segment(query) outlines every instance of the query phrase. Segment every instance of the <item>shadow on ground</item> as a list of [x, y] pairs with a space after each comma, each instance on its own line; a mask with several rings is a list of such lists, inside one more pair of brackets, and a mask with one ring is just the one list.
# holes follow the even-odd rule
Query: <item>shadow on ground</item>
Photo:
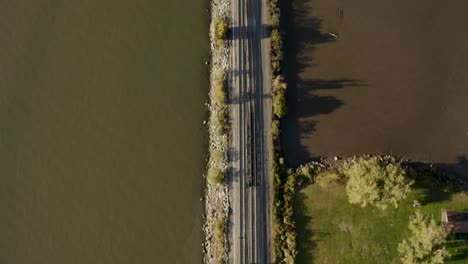
[[313, 218], [308, 215], [307, 208], [305, 204], [307, 197], [303, 192], [298, 191], [295, 200], [295, 208], [294, 208], [296, 220], [297, 240], [297, 246], [298, 254], [296, 260], [297, 263], [309, 263], [313, 262], [313, 256], [311, 253], [311, 249], [313, 249], [317, 246], [318, 238], [326, 238], [329, 234], [325, 232], [312, 232], [309, 227], [311, 222], [313, 221]]
[[452, 193], [464, 191], [468, 191], [468, 159], [463, 155], [458, 157], [457, 162], [453, 163], [434, 163], [412, 162], [411, 161], [404, 163], [410, 168], [413, 173], [410, 173], [416, 182], [415, 185], [424, 188], [428, 188], [429, 190], [426, 196], [428, 200], [426, 202], [444, 201], [450, 199]]

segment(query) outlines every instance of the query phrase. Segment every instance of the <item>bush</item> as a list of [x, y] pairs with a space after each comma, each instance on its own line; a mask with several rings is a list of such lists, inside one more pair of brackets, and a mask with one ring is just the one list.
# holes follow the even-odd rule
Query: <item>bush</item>
[[317, 176], [317, 184], [324, 190], [332, 190], [336, 188], [338, 186], [343, 184], [344, 182], [343, 176], [336, 172], [334, 171], [328, 170], [321, 173]]
[[224, 181], [224, 172], [219, 168], [212, 166], [208, 169], [208, 174], [207, 179], [210, 184], [214, 185], [218, 184], [222, 184]]
[[279, 118], [280, 118], [284, 117], [287, 113], [287, 108], [286, 99], [284, 95], [284, 93], [279, 93], [275, 95], [273, 101], [273, 111], [275, 115]]
[[226, 221], [224, 216], [220, 216], [213, 224], [214, 248], [215, 253], [217, 257], [216, 263], [224, 263], [224, 257], [223, 259], [224, 254], [224, 250], [225, 230], [225, 223]]
[[303, 166], [300, 171], [304, 178], [305, 178], [310, 181], [314, 180], [313, 179], [313, 170], [308, 166]]
[[277, 120], [273, 120], [272, 123], [272, 129], [271, 127], [272, 133], [271, 131], [272, 135], [274, 141], [275, 140], [279, 137], [280, 133], [280, 122]]
[[403, 264], [416, 264], [420, 263], [435, 264], [443, 264], [445, 259], [449, 256], [448, 252], [445, 246], [447, 236], [447, 232], [444, 228], [437, 224], [433, 217], [431, 215], [423, 213], [418, 210], [415, 214], [415, 218], [411, 220], [408, 226], [411, 232], [411, 234], [409, 238], [403, 240], [398, 246], [398, 251], [400, 255], [400, 258]]
[[224, 231], [225, 219], [224, 217], [220, 217], [214, 224], [213, 233], [214, 233], [214, 237], [216, 241], [223, 241], [224, 239], [225, 232]]
[[282, 226], [280, 230], [282, 231], [279, 242], [282, 255], [282, 263], [294, 263], [294, 260], [297, 254], [296, 245], [296, 227], [294, 219], [294, 209], [293, 207], [296, 188], [297, 188], [300, 181], [301, 174], [292, 174], [288, 176], [288, 177], [283, 187], [283, 198], [282, 221], [281, 220]]
[[216, 76], [214, 80], [214, 93], [213, 100], [216, 107], [221, 107], [224, 105], [226, 97], [225, 89], [224, 84], [224, 73], [221, 71], [220, 73], [216, 74]]
[[276, 28], [271, 31], [271, 37], [272, 47], [274, 50], [278, 50], [281, 49], [282, 45], [282, 37], [281, 32], [277, 29]]
[[227, 36], [228, 28], [228, 24], [225, 20], [221, 19], [217, 21], [216, 26], [215, 34], [217, 39], [220, 40], [225, 40]]
[[268, 6], [268, 14], [267, 23], [272, 27], [277, 27], [279, 26], [280, 18], [280, 10], [278, 6], [278, 0], [269, 0], [267, 4]]
[[224, 132], [225, 127], [225, 123], [226, 119], [224, 111], [221, 110], [214, 113], [214, 121], [215, 133], [218, 135], [222, 135]]
[[353, 204], [359, 204], [364, 207], [370, 204], [384, 210], [389, 205], [393, 205], [396, 209], [400, 200], [404, 199], [410, 190], [411, 181], [407, 180], [406, 171], [402, 168], [400, 163], [394, 159], [382, 159], [377, 157], [373, 157], [368, 159], [360, 158], [344, 165], [342, 169], [343, 174], [348, 178], [346, 189], [348, 196], [349, 202]]
[[279, 30], [274, 28], [271, 32], [271, 57], [272, 71], [274, 75], [278, 75], [280, 74], [281, 62], [283, 56], [282, 47], [282, 36]]
[[281, 76], [277, 76], [273, 81], [273, 94], [285, 94], [287, 88], [287, 84], [284, 81]]

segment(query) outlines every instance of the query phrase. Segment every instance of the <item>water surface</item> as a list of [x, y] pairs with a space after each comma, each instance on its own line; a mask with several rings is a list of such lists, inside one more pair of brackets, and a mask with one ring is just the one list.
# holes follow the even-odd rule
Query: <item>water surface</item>
[[[288, 83], [289, 112], [284, 121], [283, 137], [285, 156], [290, 164], [294, 166], [321, 156], [345, 156], [365, 154], [396, 154], [416, 161], [443, 164], [465, 171], [468, 177], [468, 119], [466, 115], [468, 111], [468, 35], [461, 33], [468, 22], [468, 16], [463, 12], [468, 6], [468, 1], [404, 0], [386, 1], [358, 0], [354, 1], [338, 0], [295, 0], [285, 2], [284, 27], [287, 33], [285, 49], [285, 72]], [[336, 34], [338, 38], [333, 37], [330, 33]]]
[[92, 0], [50, 1], [17, 0], [0, 2], [0, 201], [0, 263], [113, 263], [196, 263], [201, 261], [201, 219], [202, 205], [199, 200], [202, 195], [205, 131], [202, 125], [207, 90], [206, 71], [203, 61], [207, 56], [207, 35], [206, 2], [201, 0], [155, 1]]

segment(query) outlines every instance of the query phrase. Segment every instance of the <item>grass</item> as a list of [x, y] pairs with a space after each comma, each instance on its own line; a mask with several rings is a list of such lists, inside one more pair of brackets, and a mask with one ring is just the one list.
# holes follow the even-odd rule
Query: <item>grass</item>
[[468, 234], [453, 234], [449, 236], [450, 240], [448, 243], [448, 247], [449, 251], [452, 255], [450, 263], [468, 263]]
[[[349, 204], [347, 198], [344, 186], [337, 186], [332, 189], [325, 190], [314, 184], [308, 186], [297, 193], [295, 204], [295, 212], [297, 224], [297, 234], [298, 250], [297, 263], [381, 263], [399, 263], [397, 245], [409, 234], [408, 225], [409, 217], [415, 210], [412, 204], [414, 199], [421, 201], [421, 210], [432, 213], [436, 220], [440, 221], [440, 209], [444, 208], [454, 210], [468, 210], [468, 197], [460, 195], [452, 195], [445, 193], [414, 186], [413, 190], [397, 209], [390, 207], [383, 211], [377, 208], [369, 206], [365, 208]], [[446, 263], [468, 263], [468, 235], [457, 234], [450, 237], [448, 248], [453, 257]]]

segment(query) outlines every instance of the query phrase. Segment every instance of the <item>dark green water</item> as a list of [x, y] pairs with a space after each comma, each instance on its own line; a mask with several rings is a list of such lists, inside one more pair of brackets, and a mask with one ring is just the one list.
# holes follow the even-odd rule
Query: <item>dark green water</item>
[[205, 147], [204, 106], [207, 91], [206, 70], [203, 60], [208, 56], [206, 0], [145, 1], [101, 0], [38, 1], [32, 0], [0, 1], [0, 263], [28, 264], [119, 263], [131, 264], [152, 263], [199, 263], [202, 257], [201, 204]]

